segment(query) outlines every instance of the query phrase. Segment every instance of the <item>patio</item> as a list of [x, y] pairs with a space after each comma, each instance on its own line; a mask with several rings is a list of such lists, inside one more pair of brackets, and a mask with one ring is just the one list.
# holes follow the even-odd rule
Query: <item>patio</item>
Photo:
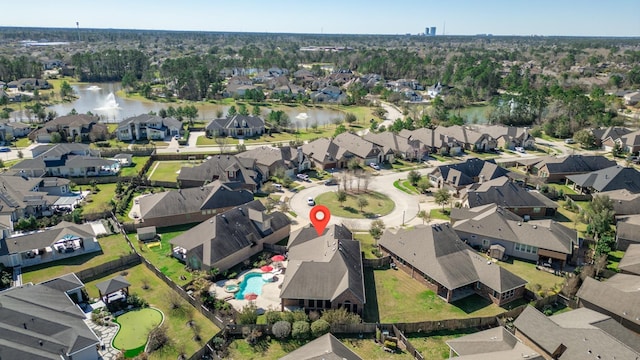
[[266, 273], [259, 269], [253, 269], [242, 272], [236, 279], [218, 281], [212, 285], [211, 290], [215, 292], [217, 299], [224, 300], [228, 302], [235, 310], [240, 310], [251, 301], [249, 300], [235, 298], [235, 292], [228, 292], [224, 286], [233, 285], [238, 286], [243, 280], [246, 275], [250, 273], [272, 274], [273, 281], [265, 282], [262, 286], [262, 293], [254, 300], [250, 300], [258, 307], [259, 311], [265, 311], [269, 309], [280, 309], [281, 302], [279, 297], [280, 289], [284, 279], [284, 271], [287, 265], [287, 261], [281, 261], [282, 268], [274, 267], [271, 271]]

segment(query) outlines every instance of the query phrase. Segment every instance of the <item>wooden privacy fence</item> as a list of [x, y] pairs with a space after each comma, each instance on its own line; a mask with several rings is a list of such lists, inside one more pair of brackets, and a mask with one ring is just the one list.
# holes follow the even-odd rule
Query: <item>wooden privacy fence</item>
[[368, 268], [375, 268], [373, 269], [382, 268], [387, 268], [389, 267], [392, 260], [390, 256], [386, 256], [381, 258], [375, 259], [368, 259], [364, 258], [362, 259], [363, 263], [363, 267]]
[[126, 269], [141, 263], [140, 257], [135, 252], [115, 260], [83, 270], [76, 272], [76, 276], [84, 283], [89, 282], [115, 272]]

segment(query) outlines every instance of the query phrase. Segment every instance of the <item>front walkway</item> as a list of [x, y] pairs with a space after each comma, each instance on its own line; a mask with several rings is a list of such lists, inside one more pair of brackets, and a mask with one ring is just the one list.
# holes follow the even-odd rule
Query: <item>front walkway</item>
[[87, 325], [97, 336], [101, 342], [101, 346], [99, 349], [99, 354], [101, 357], [101, 359], [108, 360], [115, 360], [120, 352], [121, 351], [112, 347], [112, 342], [114, 338], [118, 331], [119, 327], [116, 323], [109, 320], [110, 326], [101, 326], [96, 324], [91, 320], [91, 316], [92, 312], [90, 311], [84, 315], [87, 317], [84, 321]]

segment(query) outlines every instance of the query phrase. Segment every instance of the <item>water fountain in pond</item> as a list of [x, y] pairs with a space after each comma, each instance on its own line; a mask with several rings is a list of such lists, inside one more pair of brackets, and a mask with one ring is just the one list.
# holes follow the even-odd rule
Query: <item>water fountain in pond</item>
[[115, 96], [113, 92], [109, 93], [103, 106], [99, 107], [93, 110], [100, 111], [107, 111], [120, 109], [120, 105], [117, 102]]

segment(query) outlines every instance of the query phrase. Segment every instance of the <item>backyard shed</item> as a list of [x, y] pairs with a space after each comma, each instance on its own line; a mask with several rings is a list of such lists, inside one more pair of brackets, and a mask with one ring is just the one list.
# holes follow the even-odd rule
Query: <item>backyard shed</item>
[[139, 242], [140, 241], [151, 241], [155, 239], [156, 235], [156, 227], [154, 226], [148, 226], [150, 227], [145, 227], [137, 229], [137, 234]]

